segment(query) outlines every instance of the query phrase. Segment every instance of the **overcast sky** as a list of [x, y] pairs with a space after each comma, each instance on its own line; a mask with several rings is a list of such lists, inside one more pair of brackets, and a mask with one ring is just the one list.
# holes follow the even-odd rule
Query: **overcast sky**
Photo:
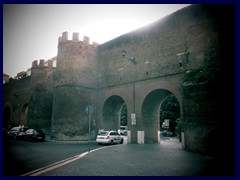
[[188, 5], [180, 4], [173, 4], [169, 5], [163, 4], [143, 4], [139, 5], [135, 4], [119, 5], [106, 5], [102, 4], [96, 5], [91, 4], [89, 5], [85, 4], [73, 5], [68, 4], [60, 5], [53, 5], [49, 4], [38, 5], [34, 4], [28, 5], [23, 4], [11, 5], [3, 5], [3, 72], [13, 77], [19, 72], [24, 71], [31, 67], [32, 61], [42, 59], [49, 59], [57, 55], [57, 49], [58, 37], [62, 35], [62, 32], [68, 31], [70, 40], [72, 37], [72, 32], [79, 32], [79, 38], [81, 41], [86, 34], [90, 39], [90, 44], [94, 41], [101, 44], [121, 35], [149, 24]]

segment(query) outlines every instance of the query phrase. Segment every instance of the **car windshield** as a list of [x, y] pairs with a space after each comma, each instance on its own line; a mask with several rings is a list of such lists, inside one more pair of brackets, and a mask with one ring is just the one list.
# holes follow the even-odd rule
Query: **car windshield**
[[102, 131], [104, 132], [101, 132], [97, 135], [103, 136], [107, 136], [108, 134], [108, 132], [106, 131]]
[[32, 133], [33, 131], [33, 129], [30, 129], [25, 132], [29, 133]]
[[15, 127], [10, 130], [11, 131], [19, 131], [20, 129], [20, 127]]

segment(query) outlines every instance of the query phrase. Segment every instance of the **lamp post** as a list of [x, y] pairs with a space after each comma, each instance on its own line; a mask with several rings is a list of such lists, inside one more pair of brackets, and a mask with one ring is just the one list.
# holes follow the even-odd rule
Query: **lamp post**
[[131, 61], [131, 62], [134, 66], [134, 74], [133, 89], [133, 93], [132, 91], [133, 95], [133, 113], [131, 113], [131, 123], [132, 125], [136, 125], [136, 114], [135, 103], [135, 99], [136, 93], [135, 95], [136, 91], [135, 93], [136, 89], [135, 90], [136, 86], [135, 88], [136, 74], [136, 67], [137, 63], [135, 57], [133, 56], [126, 57], [126, 50], [124, 50], [123, 49], [122, 54], [123, 59], [126, 58], [130, 61]]
[[88, 144], [89, 150], [88, 148], [90, 154], [90, 139], [91, 125], [91, 115], [93, 112], [93, 106], [91, 105], [87, 105], [85, 109], [85, 111], [88, 115], [88, 123], [89, 127], [88, 138]]
[[[133, 113], [131, 113], [131, 124], [132, 126], [136, 125], [136, 116], [135, 101], [135, 95], [136, 97], [135, 90], [136, 92], [135, 86], [136, 76], [137, 78], [136, 73], [136, 68], [137, 62], [135, 57], [133, 56], [126, 57], [127, 53], [126, 50], [122, 50], [122, 59], [124, 60], [125, 58], [130, 61], [131, 61], [131, 62], [134, 66], [134, 72], [133, 87], [132, 93], [133, 99]], [[128, 143], [131, 143], [131, 131], [128, 131]], [[122, 68], [119, 69], [120, 71], [124, 69]]]

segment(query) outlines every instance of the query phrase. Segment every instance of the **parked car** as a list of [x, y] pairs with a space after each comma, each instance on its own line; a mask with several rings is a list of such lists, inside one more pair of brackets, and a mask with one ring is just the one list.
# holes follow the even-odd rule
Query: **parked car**
[[24, 137], [25, 140], [32, 141], [45, 141], [45, 134], [42, 130], [36, 129], [28, 129], [25, 134]]
[[126, 136], [127, 136], [127, 126], [120, 126], [120, 134]]
[[123, 137], [121, 137], [120, 133], [119, 135], [117, 131], [102, 131], [97, 135], [96, 140], [96, 142], [99, 144], [117, 144], [115, 143], [123, 144]]
[[8, 132], [8, 137], [15, 139], [23, 139], [23, 135], [24, 136], [26, 132], [29, 128], [20, 126], [16, 127], [14, 127], [9, 131]]

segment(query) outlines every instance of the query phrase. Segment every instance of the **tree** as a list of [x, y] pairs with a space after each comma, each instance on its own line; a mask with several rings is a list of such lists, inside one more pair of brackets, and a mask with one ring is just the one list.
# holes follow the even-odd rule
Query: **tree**
[[127, 126], [127, 108], [126, 104], [124, 104], [121, 109], [121, 114], [120, 125], [123, 126]]
[[174, 95], [170, 95], [162, 102], [160, 110], [160, 123], [161, 127], [165, 119], [169, 119], [169, 128], [172, 133], [175, 133], [175, 128], [177, 124], [176, 121], [180, 116], [180, 107], [178, 102], [175, 96]]

